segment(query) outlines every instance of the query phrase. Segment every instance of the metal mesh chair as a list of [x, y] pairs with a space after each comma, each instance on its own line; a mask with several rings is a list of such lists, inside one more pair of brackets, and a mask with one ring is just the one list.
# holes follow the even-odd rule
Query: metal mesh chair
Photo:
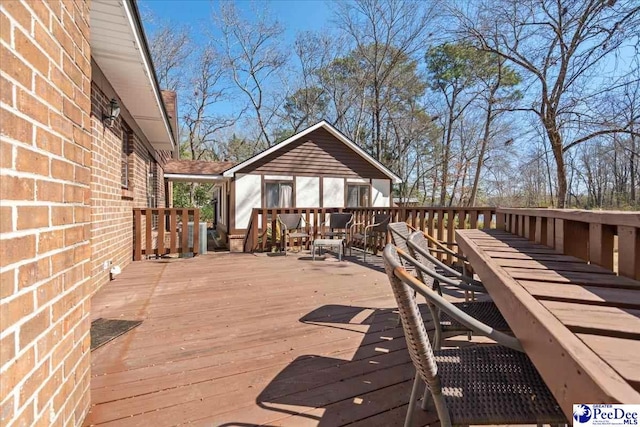
[[303, 231], [305, 224], [304, 217], [300, 214], [277, 214], [277, 220], [281, 226], [281, 243], [285, 256], [287, 251], [287, 243], [292, 239], [309, 239], [310, 235], [305, 231]]
[[[387, 226], [390, 221], [390, 214], [374, 214], [369, 224], [361, 223], [355, 223], [351, 225], [350, 238], [351, 240], [349, 246], [351, 256], [352, 245], [354, 241], [363, 241], [363, 252], [364, 250], [363, 260], [366, 261], [367, 245], [370, 239], [387, 232]], [[364, 229], [358, 232], [357, 227], [364, 225]], [[373, 250], [375, 255], [375, 247]]]
[[[426, 240], [423, 246], [427, 249], [424, 255], [433, 265], [437, 273], [449, 278], [453, 278], [472, 285], [480, 287], [476, 292], [484, 292], [482, 283], [467, 275], [464, 266], [467, 262], [466, 257], [450, 250], [440, 242], [433, 238], [423, 231], [415, 229], [404, 222], [390, 223], [388, 228], [391, 234], [394, 244], [401, 249], [407, 251], [409, 250], [406, 242], [412, 232], [418, 231], [422, 233], [424, 239]], [[463, 266], [460, 270], [446, 264], [432, 254], [433, 252], [440, 253], [449, 253], [463, 261]], [[465, 290], [465, 299], [467, 299], [467, 293], [471, 291]], [[436, 246], [435, 248], [430, 246], [428, 242]], [[438, 285], [437, 280], [434, 284]]]
[[[484, 288], [476, 285], [442, 276], [436, 271], [432, 262], [433, 258], [426, 247], [428, 243], [421, 232], [415, 232], [409, 235], [407, 242], [409, 253], [415, 261], [414, 267], [416, 271], [416, 275], [421, 282], [435, 290], [442, 295], [440, 285], [445, 284], [464, 291], [487, 292]], [[454, 304], [457, 308], [472, 317], [498, 331], [510, 332], [510, 328], [498, 309], [492, 301], [468, 301]], [[441, 312], [436, 309], [432, 313], [434, 317], [434, 329], [433, 346], [437, 349], [441, 348], [442, 341], [445, 336], [450, 336], [473, 332], [465, 325], [450, 317], [447, 312]]]
[[[442, 426], [478, 424], [563, 424], [567, 421], [553, 396], [515, 338], [501, 333], [467, 315], [426, 285], [420, 282], [402, 267], [397, 249], [389, 243], [383, 253], [384, 264], [397, 303], [409, 353], [416, 371], [404, 426], [410, 426], [417, 401], [421, 382], [427, 385], [422, 403], [422, 410], [434, 407]], [[427, 332], [414, 293], [421, 293], [429, 302], [429, 307], [437, 307], [476, 332], [489, 336], [501, 345], [496, 345], [440, 350], [434, 351], [429, 343]], [[417, 262], [405, 253], [402, 257], [418, 267]]]
[[[332, 238], [336, 237], [341, 238], [347, 238], [350, 227], [353, 220], [353, 214], [349, 213], [331, 213], [329, 217], [328, 225], [329, 231], [323, 231], [320, 235], [324, 238]], [[322, 222], [321, 227], [327, 226], [327, 222]]]

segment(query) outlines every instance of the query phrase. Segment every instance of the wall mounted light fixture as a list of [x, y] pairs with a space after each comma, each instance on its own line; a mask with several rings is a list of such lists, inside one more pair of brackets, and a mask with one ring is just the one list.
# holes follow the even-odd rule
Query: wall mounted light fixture
[[115, 99], [111, 99], [109, 106], [109, 110], [108, 114], [103, 115], [103, 122], [107, 127], [111, 127], [120, 114], [120, 107], [118, 103]]

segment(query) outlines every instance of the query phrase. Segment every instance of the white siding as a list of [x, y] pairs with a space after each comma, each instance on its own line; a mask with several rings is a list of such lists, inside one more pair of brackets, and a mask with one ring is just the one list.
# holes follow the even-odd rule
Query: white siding
[[295, 185], [296, 189], [296, 207], [320, 207], [320, 177], [297, 176]]
[[386, 179], [372, 179], [372, 207], [389, 207], [391, 202], [390, 199], [390, 180]]
[[345, 202], [344, 201], [345, 196], [344, 179], [342, 178], [336, 178], [324, 177], [323, 180], [323, 206], [328, 208], [333, 207], [344, 207]]
[[237, 174], [235, 182], [235, 207], [236, 219], [235, 226], [238, 230], [247, 228], [251, 216], [252, 208], [261, 208], [261, 175]]

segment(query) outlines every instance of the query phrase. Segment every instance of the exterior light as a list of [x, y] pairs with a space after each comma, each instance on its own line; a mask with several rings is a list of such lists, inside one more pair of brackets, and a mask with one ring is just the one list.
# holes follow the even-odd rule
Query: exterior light
[[111, 127], [120, 114], [120, 107], [118, 103], [115, 99], [111, 99], [109, 106], [109, 113], [103, 116], [103, 122], [107, 127]]

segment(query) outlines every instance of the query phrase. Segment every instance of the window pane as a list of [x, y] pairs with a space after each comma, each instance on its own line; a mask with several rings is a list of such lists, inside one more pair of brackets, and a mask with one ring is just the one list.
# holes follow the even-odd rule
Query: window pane
[[278, 207], [279, 199], [279, 188], [278, 183], [266, 183], [266, 208], [274, 208]]
[[358, 203], [359, 199], [358, 194], [358, 186], [351, 185], [347, 185], [347, 207], [358, 207]]
[[367, 186], [361, 186], [359, 187], [360, 193], [359, 202], [360, 202], [359, 206], [362, 207], [368, 207], [369, 205], [369, 187]]
[[125, 131], [123, 134], [122, 144], [121, 167], [121, 186], [128, 189], [128, 162], [129, 140], [129, 134]]
[[286, 208], [293, 206], [292, 200], [293, 188], [293, 183], [280, 183], [279, 207]]

